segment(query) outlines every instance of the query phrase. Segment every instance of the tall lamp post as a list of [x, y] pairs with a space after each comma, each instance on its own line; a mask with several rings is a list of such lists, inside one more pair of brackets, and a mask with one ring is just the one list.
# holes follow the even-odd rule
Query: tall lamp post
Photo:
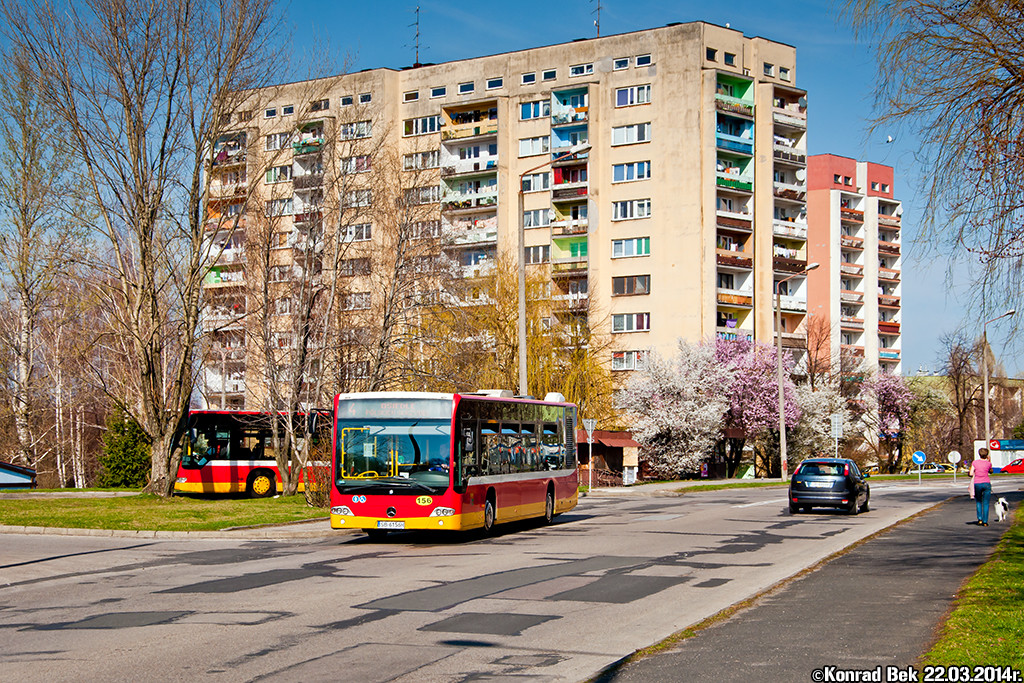
[[523, 177], [557, 162], [579, 154], [588, 152], [591, 148], [590, 143], [580, 143], [573, 146], [565, 153], [550, 159], [545, 162], [523, 172], [519, 176], [518, 203], [518, 258], [518, 307], [517, 324], [519, 391], [520, 396], [528, 396], [527, 367], [526, 303], [525, 236]]
[[784, 380], [782, 354], [781, 298], [781, 285], [791, 279], [804, 274], [819, 267], [819, 263], [811, 263], [804, 269], [775, 282], [776, 306], [776, 325], [777, 359], [777, 376], [779, 403], [779, 427], [781, 475], [783, 481], [788, 480], [788, 461], [785, 418]]
[[991, 436], [990, 431], [989, 398], [989, 372], [987, 362], [988, 347], [987, 338], [987, 325], [1002, 318], [1011, 316], [1015, 314], [1015, 309], [1010, 309], [1004, 313], [983, 323], [983, 347], [982, 351], [983, 355], [983, 380], [985, 433], [985, 448], [989, 448]]

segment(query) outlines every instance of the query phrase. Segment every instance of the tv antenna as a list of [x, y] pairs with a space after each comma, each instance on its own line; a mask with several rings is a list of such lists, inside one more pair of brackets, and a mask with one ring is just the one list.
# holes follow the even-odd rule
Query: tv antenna
[[415, 40], [414, 44], [415, 50], [415, 59], [414, 66], [420, 66], [420, 38], [421, 34], [420, 29], [420, 6], [417, 4], [414, 11], [416, 19], [414, 23], [409, 25], [415, 28]]
[[594, 20], [594, 24], [596, 31], [597, 37], [600, 37], [600, 16], [602, 8], [602, 4], [601, 0], [596, 0], [596, 8], [593, 14], [596, 14], [596, 19]]

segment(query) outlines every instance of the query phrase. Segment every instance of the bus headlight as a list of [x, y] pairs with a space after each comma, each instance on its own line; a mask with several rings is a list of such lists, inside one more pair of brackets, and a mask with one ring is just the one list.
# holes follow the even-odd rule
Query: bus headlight
[[455, 510], [453, 508], [443, 507], [437, 507], [430, 513], [430, 517], [443, 517], [452, 516], [455, 514]]
[[333, 506], [330, 511], [332, 515], [339, 515], [352, 516], [353, 514], [351, 510], [346, 506]]

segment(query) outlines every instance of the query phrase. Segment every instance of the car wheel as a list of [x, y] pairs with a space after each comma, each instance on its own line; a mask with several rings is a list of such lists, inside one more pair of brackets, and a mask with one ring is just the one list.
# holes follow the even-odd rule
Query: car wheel
[[866, 497], [864, 503], [860, 508], [860, 512], [868, 512], [869, 510], [869, 497], [870, 496]]
[[858, 506], [856, 496], [847, 510], [848, 515], [856, 515], [858, 512]]
[[485, 532], [490, 533], [492, 532], [496, 521], [496, 517], [495, 506], [493, 498], [489, 497], [486, 501], [484, 507], [484, 514], [483, 527]]
[[789, 510], [790, 514], [798, 514], [801, 508], [798, 505], [791, 503], [789, 505]]

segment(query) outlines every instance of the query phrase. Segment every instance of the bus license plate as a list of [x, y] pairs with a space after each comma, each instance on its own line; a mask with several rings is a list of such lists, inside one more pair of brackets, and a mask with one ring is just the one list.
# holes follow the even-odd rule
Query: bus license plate
[[383, 520], [377, 522], [377, 528], [384, 529], [405, 529], [405, 521], [395, 521]]

